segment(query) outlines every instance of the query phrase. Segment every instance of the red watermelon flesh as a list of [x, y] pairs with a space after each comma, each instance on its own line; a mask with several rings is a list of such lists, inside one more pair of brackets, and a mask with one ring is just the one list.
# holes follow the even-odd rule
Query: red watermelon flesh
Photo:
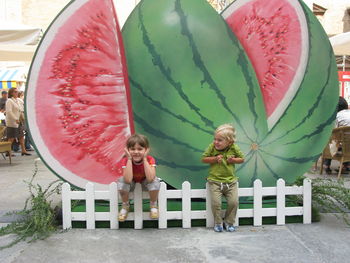
[[302, 10], [298, 1], [284, 0], [252, 0], [250, 1], [236, 1], [228, 8], [222, 14], [231, 29], [236, 35], [249, 57], [256, 72], [262, 93], [268, 120], [267, 119], [270, 130], [281, 116], [296, 93], [303, 78], [308, 57], [308, 38], [306, 21]]
[[[105, 185], [115, 181], [121, 174], [121, 170], [116, 168], [116, 163], [123, 157], [126, 138], [133, 132], [133, 124], [126, 65], [121, 36], [112, 1], [91, 0], [80, 6], [75, 2], [66, 8], [53, 23], [39, 49], [43, 54], [37, 54], [37, 61], [33, 63], [32, 77], [38, 79], [34, 87], [29, 87], [34, 94], [35, 100], [35, 117], [38, 130], [33, 132], [31, 128], [35, 144], [47, 164], [60, 176], [77, 186], [84, 187], [86, 182], [90, 181]], [[35, 67], [41, 68], [35, 77]]]

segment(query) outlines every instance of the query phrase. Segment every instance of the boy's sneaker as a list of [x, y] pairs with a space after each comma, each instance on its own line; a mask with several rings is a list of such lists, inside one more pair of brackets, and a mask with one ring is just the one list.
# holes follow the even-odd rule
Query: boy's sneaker
[[156, 206], [151, 205], [150, 210], [150, 215], [151, 219], [158, 219], [159, 216], [158, 211], [158, 207]]
[[222, 224], [215, 224], [214, 229], [215, 232], [223, 232], [223, 228]]
[[229, 224], [225, 223], [224, 225], [227, 232], [235, 232], [236, 231], [236, 227], [231, 224]]

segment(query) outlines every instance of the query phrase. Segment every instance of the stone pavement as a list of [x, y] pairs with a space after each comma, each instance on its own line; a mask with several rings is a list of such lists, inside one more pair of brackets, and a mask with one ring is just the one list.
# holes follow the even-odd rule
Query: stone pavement
[[[242, 226], [234, 233], [216, 233], [204, 227], [195, 227], [191, 229], [171, 228], [165, 230], [151, 229], [138, 230], [128, 229], [113, 230], [105, 229], [90, 230], [74, 229], [67, 231], [60, 231], [47, 239], [31, 243], [22, 242], [8, 249], [0, 250], [0, 263], [29, 262], [152, 262], [287, 262], [318, 262], [349, 262], [350, 248], [350, 228], [332, 214], [323, 214], [320, 222], [309, 225], [297, 224], [288, 224], [284, 226], [266, 225], [260, 227]], [[29, 194], [25, 180], [30, 180], [37, 156], [21, 156], [17, 153], [11, 166], [6, 160], [0, 159], [0, 222], [3, 226], [12, 219], [3, 215], [8, 211], [22, 209], [25, 200]], [[45, 187], [57, 178], [41, 161], [37, 161], [38, 171], [35, 182]], [[0, 246], [8, 243], [15, 237], [11, 235], [0, 237]], [[312, 172], [306, 175], [313, 178], [321, 176]], [[59, 203], [59, 196], [53, 198], [53, 203]], [[348, 184], [350, 176], [346, 174], [345, 178]], [[337, 178], [334, 173], [330, 178]]]

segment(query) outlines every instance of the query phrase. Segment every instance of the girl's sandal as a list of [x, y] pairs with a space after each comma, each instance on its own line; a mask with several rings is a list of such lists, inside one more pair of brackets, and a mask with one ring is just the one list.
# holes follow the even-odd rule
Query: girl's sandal
[[124, 222], [127, 218], [129, 210], [129, 208], [123, 207], [120, 211], [118, 217], [118, 221], [120, 222]]
[[158, 219], [159, 215], [158, 214], [158, 207], [156, 206], [151, 206], [150, 209], [150, 218], [153, 219]]

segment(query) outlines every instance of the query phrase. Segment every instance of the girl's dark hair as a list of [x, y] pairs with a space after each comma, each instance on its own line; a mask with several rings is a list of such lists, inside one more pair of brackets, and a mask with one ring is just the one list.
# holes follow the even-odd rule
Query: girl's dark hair
[[345, 109], [348, 109], [348, 104], [347, 102], [343, 97], [339, 96], [339, 99], [337, 108], [337, 112], [341, 111]]
[[12, 98], [13, 96], [14, 91], [18, 89], [16, 88], [10, 88], [8, 92], [8, 98]]
[[141, 146], [145, 148], [149, 148], [149, 142], [146, 136], [145, 136], [141, 134], [133, 134], [127, 139], [126, 146], [128, 149], [138, 144]]

